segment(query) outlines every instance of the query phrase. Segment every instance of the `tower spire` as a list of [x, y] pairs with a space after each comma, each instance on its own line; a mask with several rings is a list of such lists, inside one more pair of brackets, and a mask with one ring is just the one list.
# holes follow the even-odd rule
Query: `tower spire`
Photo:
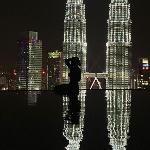
[[67, 4], [68, 3], [80, 4], [83, 3], [83, 0], [67, 0]]
[[111, 3], [128, 3], [128, 0], [111, 0]]

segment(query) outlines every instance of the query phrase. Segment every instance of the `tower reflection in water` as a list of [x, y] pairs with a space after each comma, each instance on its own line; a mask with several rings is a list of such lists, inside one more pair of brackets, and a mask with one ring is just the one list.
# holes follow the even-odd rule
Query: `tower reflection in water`
[[129, 131], [129, 127], [131, 103], [131, 90], [108, 90], [106, 91], [107, 105], [107, 119], [108, 123], [107, 128], [109, 132], [110, 145], [112, 146], [112, 150], [126, 150], [128, 135]]
[[64, 127], [63, 134], [66, 139], [67, 139], [69, 143], [65, 149], [68, 150], [80, 150], [80, 144], [83, 139], [84, 122], [85, 110], [85, 104], [86, 90], [82, 90], [80, 91], [79, 92], [79, 96], [78, 94], [76, 101], [74, 98], [71, 100], [70, 101], [71, 97], [64, 96], [63, 99], [63, 109]]
[[39, 96], [41, 92], [39, 91], [27, 91], [27, 97], [28, 105], [36, 105], [37, 103], [38, 96]]

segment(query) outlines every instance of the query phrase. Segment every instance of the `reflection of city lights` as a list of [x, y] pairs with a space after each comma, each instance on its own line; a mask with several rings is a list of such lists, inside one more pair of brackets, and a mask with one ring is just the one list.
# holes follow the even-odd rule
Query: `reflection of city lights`
[[131, 91], [125, 90], [115, 90], [113, 91], [109, 90], [111, 91], [106, 91], [107, 105], [107, 115], [108, 123], [107, 128], [109, 132], [110, 144], [111, 145], [113, 150], [126, 150], [127, 142], [127, 141], [129, 137], [128, 135], [129, 131], [129, 126], [131, 103]]
[[69, 150], [80, 150], [80, 144], [83, 139], [84, 120], [85, 112], [85, 102], [86, 92], [87, 91], [83, 90], [79, 92], [78, 100], [80, 101], [81, 105], [80, 111], [79, 114], [79, 122], [78, 124], [74, 124], [71, 122], [65, 119], [68, 114], [69, 106], [68, 107], [69, 103], [69, 98], [67, 97], [63, 97], [63, 109], [64, 125], [64, 130], [63, 132], [64, 138], [65, 136], [68, 141], [69, 142], [66, 148], [64, 149]]
[[[28, 99], [28, 105], [35, 105], [37, 102], [38, 96], [40, 93], [39, 89], [37, 89], [33, 91], [27, 91]], [[37, 90], [37, 91], [36, 92], [36, 90]]]

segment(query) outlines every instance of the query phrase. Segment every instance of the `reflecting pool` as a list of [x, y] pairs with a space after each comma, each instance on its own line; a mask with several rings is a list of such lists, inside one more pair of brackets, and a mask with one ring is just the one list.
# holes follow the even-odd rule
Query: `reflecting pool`
[[146, 90], [133, 90], [135, 91], [127, 90], [80, 90], [78, 97], [71, 97], [72, 101], [66, 96], [61, 96], [57, 95], [52, 91], [37, 91], [39, 92], [31, 91], [6, 91], [0, 92], [0, 133], [1, 141], [0, 148], [6, 150], [29, 149], [31, 148], [38, 149], [67, 150], [135, 150], [148, 150], [150, 139], [149, 135], [150, 131], [150, 125], [149, 121], [150, 115], [150, 91]]

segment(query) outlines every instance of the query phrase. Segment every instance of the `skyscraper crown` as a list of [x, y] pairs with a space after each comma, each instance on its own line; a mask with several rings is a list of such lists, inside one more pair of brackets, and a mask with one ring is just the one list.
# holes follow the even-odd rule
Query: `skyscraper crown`
[[128, 3], [128, 0], [111, 0], [111, 3]]
[[83, 0], [68, 0], [67, 3], [70, 3], [79, 4], [83, 3]]

